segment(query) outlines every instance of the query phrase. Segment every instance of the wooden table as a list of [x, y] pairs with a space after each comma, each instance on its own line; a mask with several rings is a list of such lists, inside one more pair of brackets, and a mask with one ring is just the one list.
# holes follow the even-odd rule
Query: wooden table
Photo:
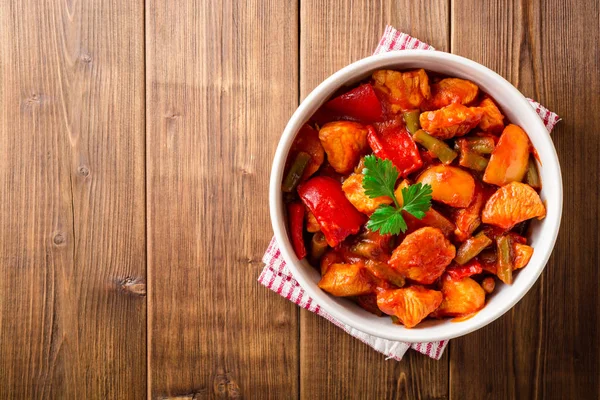
[[[599, 233], [600, 105], [600, 6], [599, 2], [442, 0], [302, 1], [23, 0], [0, 3], [0, 364], [0, 398], [124, 399], [129, 398], [306, 398], [596, 399], [600, 397], [600, 237]], [[561, 163], [565, 188], [563, 222], [556, 248], [542, 277], [526, 297], [508, 314], [482, 330], [452, 342], [439, 362], [411, 352], [400, 362], [390, 361], [321, 318], [300, 309], [255, 282], [262, 267], [261, 256], [272, 235], [268, 213], [267, 190], [270, 165], [280, 133], [299, 102], [325, 77], [347, 64], [371, 53], [387, 22], [443, 50], [471, 58], [501, 73], [526, 95], [537, 99], [564, 118], [552, 134]]]

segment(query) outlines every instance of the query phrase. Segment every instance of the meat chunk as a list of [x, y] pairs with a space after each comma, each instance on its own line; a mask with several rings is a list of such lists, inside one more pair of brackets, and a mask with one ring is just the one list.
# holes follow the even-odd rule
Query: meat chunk
[[536, 217], [541, 220], [546, 214], [546, 210], [537, 192], [528, 185], [518, 182], [512, 182], [497, 190], [489, 199], [486, 203], [482, 213], [482, 222], [493, 225], [508, 230], [518, 223]]
[[492, 99], [488, 97], [481, 101], [478, 107], [483, 113], [481, 120], [479, 124], [479, 128], [484, 131], [497, 134], [503, 131], [504, 125], [503, 121], [504, 117]]
[[342, 187], [347, 199], [352, 203], [357, 210], [367, 215], [371, 215], [381, 204], [391, 204], [392, 200], [390, 197], [384, 196], [373, 198], [366, 195], [362, 184], [364, 175], [353, 173], [343, 182]]
[[443, 296], [441, 292], [429, 289], [417, 285], [415, 286], [393, 290], [387, 290], [379, 292], [377, 296], [377, 304], [380, 310], [389, 315], [395, 315], [402, 323], [407, 328], [411, 328], [417, 325], [441, 304]]
[[461, 279], [455, 279], [447, 275], [443, 278], [442, 288], [443, 300], [441, 304], [434, 314], [436, 317], [457, 316], [462, 316], [474, 313], [482, 309], [485, 303], [485, 290], [475, 281], [468, 277]]
[[424, 112], [419, 116], [421, 127], [431, 135], [443, 140], [449, 139], [456, 136], [462, 136], [478, 125], [483, 115], [482, 111], [477, 108], [467, 107], [461, 104], [453, 103], [443, 108], [433, 111]]
[[318, 286], [322, 289], [335, 296], [341, 297], [356, 296], [367, 294], [372, 292], [374, 287], [373, 283], [369, 280], [368, 272], [364, 269], [364, 265], [361, 263], [350, 264], [334, 263], [328, 267], [326, 274], [322, 276]]
[[423, 103], [422, 108], [424, 110], [433, 110], [445, 107], [454, 103], [466, 105], [472, 102], [477, 97], [479, 89], [473, 82], [467, 80], [456, 78], [445, 78], [438, 82], [431, 85], [431, 98]]
[[439, 229], [430, 227], [424, 227], [406, 236], [400, 245], [393, 251], [392, 256], [388, 263], [406, 277], [422, 284], [431, 284], [443, 273], [445, 268], [450, 264], [456, 253], [455, 247], [447, 240]]
[[329, 163], [335, 171], [341, 174], [349, 174], [358, 163], [362, 154], [368, 149], [367, 134], [368, 132], [366, 127], [359, 123], [347, 121], [338, 121], [325, 124], [319, 131], [319, 138], [328, 158]]
[[514, 263], [513, 265], [515, 270], [525, 267], [529, 262], [533, 254], [534, 249], [527, 245], [514, 242], [513, 241], [512, 247], [514, 259]]
[[454, 219], [456, 226], [456, 228], [454, 232], [457, 239], [462, 242], [468, 239], [476, 229], [480, 226], [481, 222], [480, 214], [484, 204], [485, 200], [483, 189], [476, 185], [474, 196], [470, 204], [465, 208], [459, 209], [454, 212]]
[[414, 71], [401, 72], [389, 70], [380, 70], [373, 73], [374, 89], [380, 93], [387, 101], [391, 112], [396, 113], [407, 110], [418, 109], [423, 101], [430, 97], [429, 79], [426, 73], [423, 69], [413, 70]]

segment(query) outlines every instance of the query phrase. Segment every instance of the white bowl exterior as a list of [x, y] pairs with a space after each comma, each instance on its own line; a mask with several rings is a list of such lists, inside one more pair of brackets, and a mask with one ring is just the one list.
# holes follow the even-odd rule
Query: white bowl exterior
[[[489, 69], [475, 62], [456, 55], [436, 51], [418, 50], [405, 50], [368, 57], [358, 61], [342, 69], [325, 80], [307, 96], [290, 119], [279, 142], [274, 159], [270, 180], [270, 212], [274, 233], [285, 261], [296, 279], [307, 293], [323, 309], [335, 318], [360, 331], [386, 339], [410, 342], [424, 342], [446, 340], [467, 334], [488, 324], [501, 316], [516, 304], [534, 284], [548, 261], [558, 234], [562, 212], [563, 192], [559, 162], [551, 139], [540, 118], [523, 95], [505, 79]], [[392, 324], [391, 319], [378, 317], [364, 310], [348, 300], [331, 296], [317, 286], [320, 274], [304, 260], [300, 262], [295, 255], [287, 235], [283, 201], [280, 189], [284, 166], [289, 149], [298, 130], [321, 105], [340, 87], [353, 84], [364, 79], [374, 71], [381, 68], [392, 69], [420, 68], [474, 81], [484, 92], [491, 94], [511, 123], [519, 125], [526, 131], [538, 153], [542, 164], [540, 171], [543, 186], [541, 196], [547, 207], [546, 219], [533, 223], [529, 236], [534, 252], [528, 266], [517, 273], [512, 285], [499, 284], [483, 309], [469, 319], [459, 322], [448, 320], [428, 320], [411, 329]]]

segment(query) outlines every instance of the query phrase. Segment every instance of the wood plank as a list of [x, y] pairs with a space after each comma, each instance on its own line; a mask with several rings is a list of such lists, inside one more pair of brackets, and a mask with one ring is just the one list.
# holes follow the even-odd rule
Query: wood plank
[[[301, 311], [300, 378], [301, 397], [306, 399], [323, 398], [443, 398], [448, 396], [448, 357], [444, 356], [439, 362], [422, 355], [410, 352], [402, 362], [386, 361], [384, 356], [347, 334], [324, 319], [306, 311]], [[449, 46], [448, 3], [444, 1], [399, 1], [363, 2], [303, 0], [301, 4], [301, 61], [300, 78], [301, 94], [303, 98], [325, 78], [337, 70], [354, 61], [372, 54], [387, 23], [391, 23], [398, 29], [424, 40], [441, 50], [447, 50]]]
[[257, 279], [262, 267], [261, 258], [272, 234], [268, 212], [268, 179], [272, 158], [280, 135], [298, 100], [297, 2], [293, 1], [277, 2], [213, 2], [181, 1], [175, 6], [169, 2], [150, 0], [147, 4], [147, 129], [149, 263], [150, 303], [150, 361], [151, 393], [153, 397], [193, 395], [211, 397], [290, 398], [298, 391], [298, 339], [297, 307], [258, 284]]
[[141, 2], [65, 2], [56, 0], [9, 2], [0, 7], [0, 35], [5, 38], [0, 46], [0, 222], [0, 398], [143, 398], [146, 392], [146, 339], [145, 258], [143, 6]]
[[599, 3], [591, 1], [568, 4], [557, 1], [504, 1], [484, 4], [478, 1], [453, 2], [452, 17], [452, 52], [468, 57], [494, 69], [518, 87], [525, 95], [535, 98], [562, 116], [563, 120], [552, 134], [561, 164], [565, 186], [562, 228], [553, 254], [541, 279], [524, 299], [507, 315], [484, 329], [453, 342], [451, 352], [451, 398], [516, 398], [531, 399], [600, 398], [598, 379], [599, 373], [600, 345], [596, 339], [600, 333], [600, 300], [594, 283], [599, 281], [599, 228], [598, 212], [581, 213], [581, 210], [599, 210], [598, 187], [588, 183], [598, 181], [600, 137], [597, 133], [600, 85], [598, 64], [600, 53], [597, 46], [584, 46], [599, 40]]

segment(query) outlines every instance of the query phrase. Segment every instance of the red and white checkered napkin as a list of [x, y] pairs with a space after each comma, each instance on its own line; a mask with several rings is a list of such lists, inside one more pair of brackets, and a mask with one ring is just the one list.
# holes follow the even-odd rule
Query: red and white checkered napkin
[[[263, 258], [265, 266], [258, 280], [265, 286], [298, 305], [325, 318], [350, 334], [388, 357], [399, 361], [407, 350], [411, 348], [432, 358], [437, 359], [441, 357], [448, 341], [421, 343], [409, 343], [387, 340], [370, 335], [357, 330], [335, 319], [325, 311], [320, 308], [304, 291], [292, 275], [291, 271], [287, 267], [274, 237]], [[395, 29], [388, 25], [374, 53], [375, 54], [396, 50], [415, 49], [436, 50], [433, 47]], [[558, 116], [533, 100], [527, 99], [542, 119], [549, 133], [559, 120]]]

